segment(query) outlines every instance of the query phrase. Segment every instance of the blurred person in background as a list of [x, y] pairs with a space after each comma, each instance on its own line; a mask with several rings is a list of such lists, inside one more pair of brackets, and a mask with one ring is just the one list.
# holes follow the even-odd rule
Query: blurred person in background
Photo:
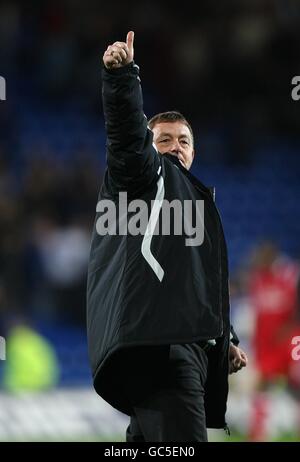
[[94, 169], [89, 153], [85, 152], [85, 165], [80, 157], [72, 163], [72, 167], [67, 170], [56, 161], [47, 159], [33, 159], [24, 176], [23, 186], [24, 192], [23, 204], [27, 218], [28, 230], [26, 234], [27, 242], [28, 265], [27, 274], [30, 280], [31, 293], [30, 302], [32, 312], [39, 317], [51, 322], [60, 322], [80, 326], [85, 325], [85, 311], [81, 308], [85, 305], [86, 283], [86, 277], [90, 240], [88, 231], [92, 223], [92, 207], [86, 206], [98, 195], [95, 186], [99, 180], [98, 175], [96, 180], [96, 171], [101, 177], [101, 172]]
[[6, 333], [6, 359], [3, 372], [2, 383], [5, 390], [14, 393], [28, 392], [49, 390], [55, 387], [58, 383], [60, 374], [59, 365], [55, 350], [49, 341], [21, 318], [19, 320], [15, 318], [11, 323]]
[[299, 353], [300, 331], [300, 277], [298, 277], [297, 290], [297, 295], [295, 315], [292, 320], [291, 331], [291, 335], [293, 348], [297, 348], [297, 354], [294, 356], [292, 353], [292, 359], [293, 359], [290, 363], [289, 373], [288, 377], [289, 385], [291, 392], [295, 398], [299, 403], [298, 428], [298, 433], [300, 438], [300, 358]]
[[[133, 61], [133, 32], [128, 32], [126, 42], [115, 42], [103, 55], [103, 100], [107, 134], [107, 157], [108, 167], [100, 193], [90, 256], [87, 297], [88, 303], [88, 342], [95, 389], [108, 403], [132, 417], [126, 435], [127, 441], [207, 441], [207, 427], [226, 428], [225, 414], [228, 390], [228, 373], [236, 372], [247, 365], [247, 356], [237, 347], [238, 339], [230, 325], [229, 310], [228, 277], [226, 246], [221, 223], [211, 192], [189, 172], [194, 156], [194, 145], [191, 127], [181, 114], [173, 112], [159, 114], [150, 120], [148, 129], [143, 109], [138, 67]], [[129, 199], [143, 199], [143, 204], [156, 200], [189, 200], [195, 205], [197, 198], [205, 201], [205, 241], [200, 245], [187, 246], [182, 237], [171, 231], [170, 236], [153, 236], [154, 231], [132, 236], [110, 232], [100, 235], [97, 227], [103, 216], [101, 212], [101, 200], [116, 204], [120, 191], [127, 191]], [[160, 211], [154, 203], [147, 226], [156, 224]], [[117, 218], [118, 224], [125, 218], [126, 225], [129, 217], [126, 210], [125, 217]]]
[[294, 261], [281, 254], [273, 242], [269, 241], [258, 246], [254, 253], [252, 265], [249, 276], [249, 296], [255, 320], [252, 349], [254, 353], [254, 359], [257, 375], [257, 391], [253, 404], [253, 414], [250, 422], [249, 439], [254, 440], [266, 440], [268, 431], [268, 418], [270, 414], [270, 401], [267, 393], [275, 386], [289, 386], [291, 368], [293, 364], [292, 355], [292, 338], [298, 328], [297, 321], [297, 284], [299, 277], [299, 265]]
[[0, 337], [5, 338], [5, 361], [1, 364], [0, 377], [0, 386], [4, 388], [7, 392], [16, 393], [49, 390], [56, 386], [59, 380], [60, 372], [59, 363], [54, 346], [51, 342], [34, 327], [29, 317], [26, 318], [20, 306], [18, 308], [11, 305], [11, 294], [8, 288], [4, 286], [3, 281], [0, 280]]

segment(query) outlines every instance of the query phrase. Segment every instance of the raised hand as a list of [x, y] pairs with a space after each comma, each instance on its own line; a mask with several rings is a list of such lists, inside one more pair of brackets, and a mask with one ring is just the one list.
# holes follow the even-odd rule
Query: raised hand
[[128, 64], [133, 61], [134, 53], [133, 45], [134, 39], [134, 33], [135, 32], [131, 31], [127, 33], [126, 42], [122, 42], [116, 41], [113, 45], [109, 45], [103, 56], [103, 63], [107, 69], [113, 69], [122, 67]]

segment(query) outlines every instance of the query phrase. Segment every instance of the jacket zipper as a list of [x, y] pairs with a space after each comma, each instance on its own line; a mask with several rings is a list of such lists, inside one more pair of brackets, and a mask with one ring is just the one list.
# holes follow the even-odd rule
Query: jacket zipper
[[218, 246], [219, 268], [220, 285], [219, 292], [219, 300], [220, 298], [219, 305], [221, 321], [221, 335], [223, 335], [224, 331], [223, 307], [222, 299], [223, 291], [222, 292], [223, 287], [222, 266], [222, 251], [221, 240], [224, 235], [223, 233], [220, 214], [217, 207], [215, 203], [215, 188], [213, 188], [213, 192], [211, 197], [214, 209], [215, 209], [217, 216], [216, 222], [217, 224]]
[[[170, 159], [172, 163], [176, 165], [184, 174], [184, 175], [190, 179], [191, 183], [203, 193], [208, 196], [209, 200], [211, 200], [217, 215], [217, 221], [216, 219], [217, 224], [218, 234], [218, 252], [220, 260], [219, 264], [220, 286], [220, 295], [219, 293], [220, 301], [220, 305], [219, 310], [220, 308], [221, 326], [221, 332], [220, 336], [222, 336], [224, 332], [223, 306], [222, 301], [222, 290], [223, 286], [222, 275], [222, 263], [221, 240], [221, 235], [224, 241], [225, 240], [220, 214], [217, 207], [215, 203], [215, 187], [212, 192], [210, 189], [204, 185], [178, 162], [174, 159]], [[226, 255], [226, 263], [228, 266], [228, 259]]]

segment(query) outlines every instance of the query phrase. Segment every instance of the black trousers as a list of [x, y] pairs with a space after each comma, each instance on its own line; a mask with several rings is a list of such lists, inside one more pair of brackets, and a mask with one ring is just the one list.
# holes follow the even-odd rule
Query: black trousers
[[208, 359], [204, 350], [197, 343], [187, 344], [170, 345], [167, 361], [162, 362], [158, 378], [144, 398], [134, 404], [134, 413], [131, 417], [126, 433], [126, 442], [198, 442], [207, 441], [207, 431], [205, 421], [204, 396], [204, 387], [207, 375], [207, 367]]

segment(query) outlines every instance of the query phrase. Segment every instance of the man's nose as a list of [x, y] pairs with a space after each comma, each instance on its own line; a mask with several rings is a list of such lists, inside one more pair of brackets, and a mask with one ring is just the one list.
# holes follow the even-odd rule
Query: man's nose
[[170, 148], [171, 152], [172, 152], [176, 153], [181, 152], [181, 147], [179, 142], [177, 141], [173, 141], [171, 146], [171, 150]]

